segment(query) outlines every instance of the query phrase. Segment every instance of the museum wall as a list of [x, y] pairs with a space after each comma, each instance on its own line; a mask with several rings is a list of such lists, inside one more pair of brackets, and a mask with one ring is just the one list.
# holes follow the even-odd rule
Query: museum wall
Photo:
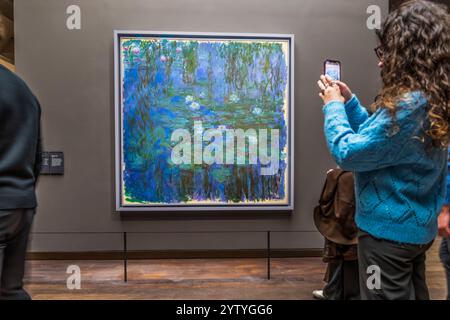
[[[42, 104], [43, 136], [45, 151], [63, 151], [65, 156], [65, 176], [41, 176], [38, 190], [39, 206], [34, 228], [31, 250], [36, 252], [59, 251], [96, 251], [121, 249], [122, 235], [110, 232], [156, 232], [152, 234], [129, 234], [129, 249], [162, 250], [171, 249], [256, 249], [265, 247], [265, 233], [256, 231], [283, 231], [272, 233], [272, 247], [281, 249], [300, 248], [321, 248], [323, 241], [313, 224], [312, 211], [317, 202], [327, 169], [335, 166], [327, 151], [324, 140], [321, 105], [316, 84], [326, 58], [340, 59], [343, 65], [343, 76], [366, 105], [370, 104], [379, 86], [379, 71], [373, 49], [376, 45], [375, 33], [366, 27], [367, 6], [378, 3], [385, 14], [388, 9], [388, 0], [167, 0], [161, 1], [153, 0], [15, 0], [15, 53], [17, 73], [26, 80]], [[178, 213], [115, 213], [114, 160], [114, 76], [113, 29], [168, 31], [191, 31], [295, 34], [295, 213], [236, 212]], [[67, 30], [66, 25], [66, 7], [72, 4], [80, 5], [82, 12], [81, 30]], [[302, 231], [297, 233], [284, 231]]]

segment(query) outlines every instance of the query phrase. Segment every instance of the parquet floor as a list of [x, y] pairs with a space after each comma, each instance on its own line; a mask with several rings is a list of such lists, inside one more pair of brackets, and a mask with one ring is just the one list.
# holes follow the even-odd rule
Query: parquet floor
[[[323, 286], [322, 280], [325, 267], [320, 258], [272, 259], [272, 280], [267, 280], [266, 259], [204, 259], [156, 260], [134, 260], [129, 262], [127, 284], [123, 280], [123, 261], [27, 261], [26, 287], [34, 299], [198, 299], [271, 299], [311, 299], [311, 291]], [[444, 299], [446, 294], [446, 286], [444, 272], [438, 257], [438, 246], [440, 241], [436, 241], [428, 256], [427, 276], [432, 299]], [[66, 281], [69, 276], [66, 272], [68, 265], [78, 265], [81, 270], [81, 290], [67, 290]]]

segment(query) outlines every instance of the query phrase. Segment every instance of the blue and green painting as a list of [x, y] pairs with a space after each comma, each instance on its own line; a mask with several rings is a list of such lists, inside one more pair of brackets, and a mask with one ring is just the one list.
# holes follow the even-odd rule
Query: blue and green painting
[[[277, 39], [226, 37], [135, 36], [119, 37], [120, 61], [121, 195], [122, 206], [141, 207], [164, 206], [221, 206], [284, 205], [288, 204], [290, 178], [289, 171], [290, 46], [289, 39]], [[178, 147], [180, 157], [184, 161], [174, 161], [174, 151]], [[237, 132], [245, 132], [243, 144], [238, 142]], [[232, 152], [227, 148], [231, 139]], [[208, 130], [214, 130], [214, 134], [207, 135]], [[173, 135], [181, 130], [184, 135]], [[236, 136], [225, 134], [234, 131]], [[269, 163], [268, 158], [278, 163]], [[207, 148], [214, 144], [215, 148]]]

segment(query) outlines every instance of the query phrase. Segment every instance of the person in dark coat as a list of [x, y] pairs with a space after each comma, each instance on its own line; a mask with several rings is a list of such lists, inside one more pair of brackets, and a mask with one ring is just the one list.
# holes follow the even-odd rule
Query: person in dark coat
[[357, 246], [357, 228], [354, 221], [355, 209], [354, 179], [352, 173], [338, 169], [328, 171], [326, 181], [319, 201], [319, 205], [314, 209], [314, 222], [319, 231], [325, 237], [325, 242], [323, 260], [327, 265], [327, 269], [324, 280], [326, 284], [322, 290], [314, 290], [312, 294], [314, 298], [322, 300], [360, 300], [359, 280]]
[[20, 78], [3, 66], [0, 66], [0, 299], [30, 299], [29, 295], [23, 288], [23, 280], [28, 239], [37, 204], [35, 189], [40, 170], [41, 156], [40, 121], [41, 112], [39, 103], [28, 87]]

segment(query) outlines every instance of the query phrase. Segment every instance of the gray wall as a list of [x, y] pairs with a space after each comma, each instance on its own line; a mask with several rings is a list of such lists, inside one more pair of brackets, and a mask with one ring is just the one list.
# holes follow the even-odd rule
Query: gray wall
[[[34, 228], [34, 232], [121, 231], [196, 231], [299, 230], [303, 233], [273, 233], [273, 247], [278, 248], [318, 248], [322, 246], [322, 238], [315, 230], [312, 218], [312, 210], [317, 201], [327, 169], [334, 166], [324, 142], [320, 99], [317, 95], [316, 80], [322, 71], [324, 58], [336, 58], [343, 62], [343, 76], [366, 104], [370, 103], [377, 92], [379, 74], [372, 48], [376, 46], [375, 34], [366, 28], [366, 10], [369, 4], [379, 4], [385, 14], [388, 8], [387, 0], [129, 0], [15, 0], [16, 56], [17, 72], [26, 80], [41, 102], [43, 109], [43, 125], [45, 149], [51, 151], [64, 151], [66, 158], [66, 175], [62, 177], [42, 177], [39, 186], [39, 209]], [[193, 213], [173, 214], [153, 213], [126, 215], [114, 212], [114, 130], [113, 29], [135, 29], [140, 30], [281, 33], [295, 34], [295, 130], [295, 204], [296, 210], [293, 214], [223, 213], [197, 214]], [[130, 249], [247, 249], [264, 247], [265, 239], [262, 233], [243, 232], [216, 234], [154, 234], [150, 236], [130, 235]], [[120, 249], [120, 235], [109, 234], [95, 235], [65, 234], [34, 234], [32, 244], [32, 251], [75, 251]], [[82, 30], [70, 31], [66, 29], [66, 7], [71, 4], [80, 4], [82, 11]]]

